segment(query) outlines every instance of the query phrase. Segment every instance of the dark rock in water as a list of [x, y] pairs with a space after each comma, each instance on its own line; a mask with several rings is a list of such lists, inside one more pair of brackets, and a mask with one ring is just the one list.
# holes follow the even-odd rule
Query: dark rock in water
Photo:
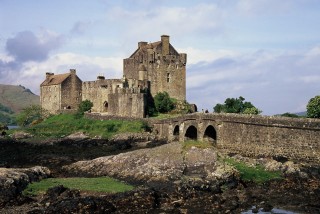
[[270, 211], [274, 208], [273, 207], [272, 205], [268, 203], [263, 202], [259, 205], [262, 207], [262, 211], [265, 212], [272, 212]]

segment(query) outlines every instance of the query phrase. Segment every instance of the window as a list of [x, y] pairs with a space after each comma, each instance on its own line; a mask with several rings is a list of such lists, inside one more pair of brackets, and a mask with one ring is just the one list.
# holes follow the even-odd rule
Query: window
[[167, 83], [170, 83], [171, 81], [171, 77], [170, 73], [167, 73]]

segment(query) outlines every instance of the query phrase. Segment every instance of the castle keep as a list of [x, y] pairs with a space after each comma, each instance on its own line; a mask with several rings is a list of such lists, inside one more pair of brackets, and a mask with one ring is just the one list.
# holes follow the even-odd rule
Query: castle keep
[[82, 82], [76, 74], [76, 70], [71, 69], [70, 73], [54, 75], [53, 73], [47, 73], [45, 81], [40, 86], [40, 96], [41, 106], [54, 114], [63, 111], [72, 110], [76, 110], [81, 101], [86, 100], [90, 100], [93, 104], [92, 112], [100, 113], [119, 116], [142, 118], [146, 116], [147, 98], [147, 92], [154, 96], [159, 92], [167, 92], [171, 97], [182, 101], [186, 99], [186, 69], [187, 55], [178, 53], [170, 43], [168, 35], [161, 35], [161, 41], [151, 43], [143, 42], [139, 42], [137, 50], [128, 58], [123, 60], [123, 79], [105, 79], [104, 76], [98, 76], [96, 81], [88, 81]]

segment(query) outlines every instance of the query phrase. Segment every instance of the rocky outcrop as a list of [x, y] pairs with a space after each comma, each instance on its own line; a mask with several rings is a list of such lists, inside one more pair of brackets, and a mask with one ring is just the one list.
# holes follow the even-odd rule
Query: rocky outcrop
[[16, 197], [20, 195], [23, 189], [31, 182], [37, 181], [43, 178], [50, 176], [50, 172], [48, 168], [44, 167], [36, 166], [36, 167], [21, 169], [4, 168], [0, 168], [0, 207], [1, 207], [11, 200], [15, 199]]
[[123, 179], [129, 179], [138, 182], [144, 183], [146, 182], [150, 184], [154, 182], [188, 182], [193, 181], [197, 183], [206, 184], [219, 181], [225, 181], [237, 175], [237, 171], [230, 166], [220, 162], [218, 160], [216, 151], [212, 148], [200, 149], [192, 146], [191, 149], [186, 150], [179, 142], [175, 142], [150, 149], [143, 149], [111, 156], [102, 157], [88, 161], [80, 161], [62, 168], [67, 172], [79, 175], [102, 176], [106, 175]]

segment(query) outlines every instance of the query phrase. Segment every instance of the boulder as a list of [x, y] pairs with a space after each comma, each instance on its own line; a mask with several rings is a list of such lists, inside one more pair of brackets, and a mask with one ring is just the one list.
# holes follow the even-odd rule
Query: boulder
[[4, 206], [6, 203], [13, 199], [17, 198], [30, 182], [38, 181], [41, 179], [46, 178], [51, 175], [50, 174], [50, 170], [48, 168], [44, 167], [36, 166], [36, 167], [20, 169], [6, 168], [0, 168], [0, 207]]
[[63, 167], [64, 171], [74, 174], [88, 175], [93, 176], [108, 176], [132, 180], [141, 183], [149, 183], [164, 182], [162, 183], [175, 182], [181, 180], [187, 182], [197, 180], [197, 186], [199, 183], [206, 184], [220, 180], [224, 180], [237, 175], [237, 171], [233, 167], [219, 162], [217, 156], [216, 152], [213, 148], [201, 149], [194, 147], [186, 151], [178, 141], [173, 143], [167, 144], [154, 148], [137, 150], [129, 152], [111, 156], [102, 157], [88, 161], [80, 161]]

